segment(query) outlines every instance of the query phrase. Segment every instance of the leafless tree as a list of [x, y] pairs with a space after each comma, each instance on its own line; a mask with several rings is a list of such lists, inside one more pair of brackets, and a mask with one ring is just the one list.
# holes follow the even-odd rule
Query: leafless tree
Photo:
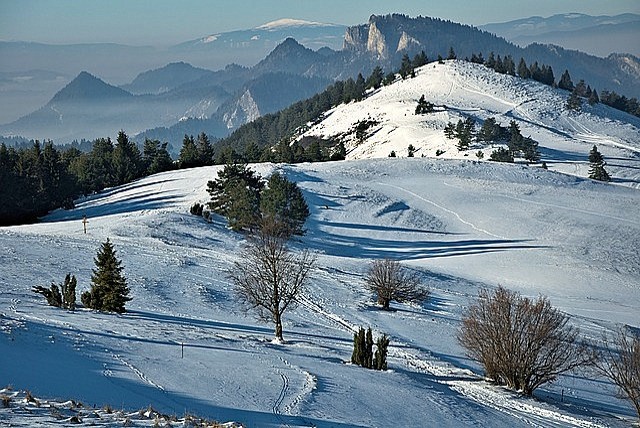
[[500, 384], [504, 384], [527, 395], [532, 395], [534, 390], [542, 384], [555, 380], [558, 375], [593, 362], [594, 354], [591, 347], [584, 342], [578, 340], [578, 330], [568, 324], [568, 316], [553, 308], [548, 299], [542, 296], [534, 301], [500, 287], [492, 293], [482, 289], [477, 300], [468, 310], [463, 319], [463, 324], [458, 338], [462, 346], [466, 348], [468, 356], [480, 362], [485, 370], [486, 376]]
[[373, 260], [370, 266], [366, 278], [366, 287], [376, 295], [378, 304], [380, 304], [384, 310], [389, 310], [390, 301], [405, 302], [411, 302], [420, 303], [429, 297], [429, 291], [421, 285], [421, 281], [417, 272], [412, 272], [405, 268], [397, 261], [389, 259]]
[[240, 261], [235, 262], [233, 269], [229, 271], [229, 276], [235, 284], [237, 294], [243, 302], [256, 310], [260, 318], [275, 323], [275, 336], [278, 340], [283, 341], [282, 316], [285, 311], [295, 305], [297, 297], [301, 294], [315, 261], [315, 257], [305, 250], [300, 254], [293, 253], [287, 246], [287, 238], [283, 228], [267, 221], [257, 233], [249, 237], [248, 243], [241, 255]]
[[633, 334], [629, 329], [621, 328], [611, 336], [605, 335], [602, 340], [602, 348], [596, 361], [595, 366], [598, 371], [614, 383], [619, 389], [619, 394], [621, 398], [628, 399], [634, 406], [640, 420], [640, 338], [637, 334]]

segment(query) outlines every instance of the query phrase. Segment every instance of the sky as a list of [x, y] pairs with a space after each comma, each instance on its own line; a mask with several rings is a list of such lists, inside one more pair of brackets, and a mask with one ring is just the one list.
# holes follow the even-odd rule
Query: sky
[[348, 25], [365, 23], [371, 14], [402, 13], [412, 16], [420, 15], [447, 19], [465, 24], [478, 25], [495, 22], [501, 22], [533, 16], [549, 16], [560, 13], [578, 12], [593, 15], [613, 15], [630, 12], [640, 14], [640, 0], [486, 0], [480, 1], [458, 0], [365, 0], [191, 0], [0, 0], [0, 40], [11, 41], [17, 40], [59, 44], [105, 42], [135, 45], [171, 45], [221, 32], [251, 28], [281, 18], [292, 18]]

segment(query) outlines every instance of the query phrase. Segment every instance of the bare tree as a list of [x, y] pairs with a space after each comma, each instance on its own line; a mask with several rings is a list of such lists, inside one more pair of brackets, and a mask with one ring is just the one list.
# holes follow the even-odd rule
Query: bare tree
[[542, 384], [553, 381], [562, 373], [593, 362], [595, 356], [587, 343], [578, 341], [578, 330], [568, 324], [568, 316], [553, 308], [547, 298], [541, 296], [535, 302], [518, 294], [500, 287], [492, 293], [486, 290], [481, 290], [477, 302], [470, 307], [462, 320], [463, 324], [458, 338], [463, 347], [467, 349], [467, 355], [481, 363], [488, 378], [529, 395]]
[[387, 259], [373, 261], [370, 266], [366, 278], [366, 287], [376, 295], [378, 304], [380, 304], [384, 310], [389, 310], [390, 301], [419, 303], [427, 299], [430, 294], [428, 290], [422, 286], [418, 273], [410, 271], [402, 266], [398, 261]]
[[315, 261], [315, 257], [305, 250], [299, 255], [293, 253], [287, 246], [287, 238], [283, 228], [268, 221], [259, 232], [249, 238], [249, 242], [241, 255], [240, 261], [235, 262], [233, 269], [229, 272], [229, 276], [235, 284], [236, 292], [242, 301], [256, 310], [260, 318], [275, 323], [275, 336], [278, 340], [283, 341], [282, 326], [282, 316], [285, 311], [295, 305], [297, 297], [301, 294]]
[[603, 335], [602, 344], [602, 349], [599, 354], [599, 358], [595, 361], [595, 366], [598, 371], [614, 383], [619, 389], [619, 394], [621, 398], [628, 399], [633, 404], [640, 420], [640, 337], [625, 328], [621, 328], [612, 336]]

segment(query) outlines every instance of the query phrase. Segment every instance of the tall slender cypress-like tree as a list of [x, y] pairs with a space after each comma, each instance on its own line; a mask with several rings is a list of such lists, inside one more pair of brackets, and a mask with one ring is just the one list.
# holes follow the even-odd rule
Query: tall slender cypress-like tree
[[121, 261], [117, 259], [115, 250], [112, 244], [108, 238], [101, 246], [94, 261], [96, 266], [91, 277], [92, 286], [90, 291], [85, 292], [81, 296], [81, 300], [84, 306], [101, 311], [122, 313], [125, 312], [125, 303], [131, 300], [126, 280], [122, 273]]

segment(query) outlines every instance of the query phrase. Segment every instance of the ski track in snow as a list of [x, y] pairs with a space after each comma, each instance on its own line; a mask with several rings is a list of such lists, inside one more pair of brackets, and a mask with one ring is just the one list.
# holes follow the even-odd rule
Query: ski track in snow
[[462, 223], [470, 227], [474, 230], [495, 238], [503, 240], [507, 240], [510, 239], [503, 236], [497, 235], [484, 229], [478, 227], [472, 223], [462, 218], [458, 213], [443, 206], [433, 201], [423, 197], [409, 190], [399, 186], [386, 183], [378, 182], [377, 184], [394, 188], [402, 191], [416, 198], [434, 206], [454, 216]]

